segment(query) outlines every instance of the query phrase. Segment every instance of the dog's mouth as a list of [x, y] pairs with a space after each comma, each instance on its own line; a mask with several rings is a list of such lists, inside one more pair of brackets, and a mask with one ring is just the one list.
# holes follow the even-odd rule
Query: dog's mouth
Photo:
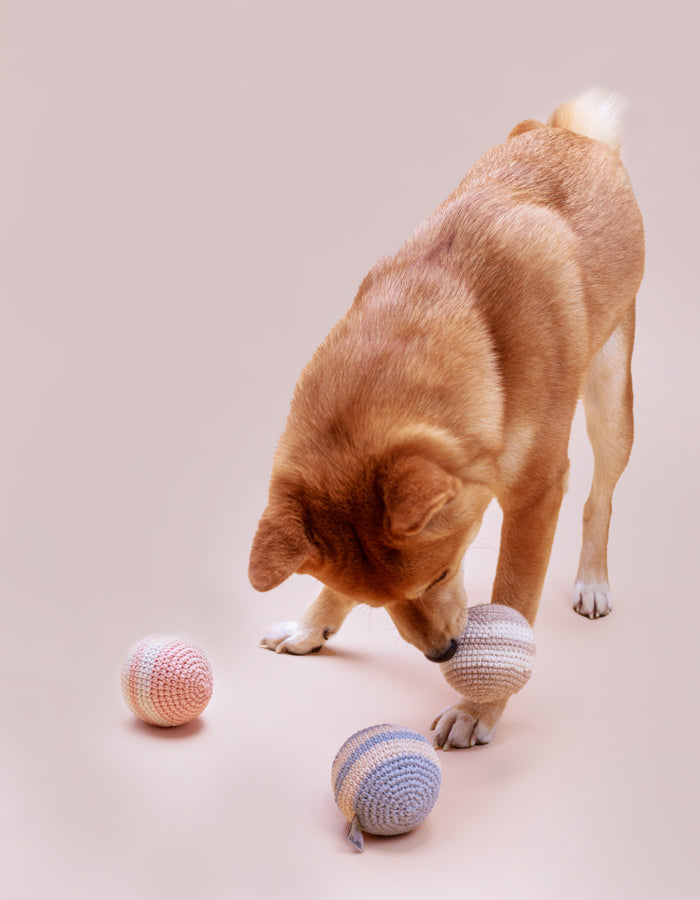
[[433, 655], [425, 654], [426, 658], [432, 662], [441, 663], [446, 662], [453, 657], [458, 647], [458, 642], [456, 639], [452, 639], [449, 646], [444, 651], [437, 655]]

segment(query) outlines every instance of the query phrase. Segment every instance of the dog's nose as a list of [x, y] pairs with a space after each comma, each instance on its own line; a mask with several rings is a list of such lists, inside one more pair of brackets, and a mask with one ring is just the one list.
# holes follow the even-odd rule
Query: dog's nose
[[452, 639], [448, 647], [441, 653], [437, 655], [433, 655], [425, 654], [426, 658], [431, 661], [438, 663], [442, 663], [451, 659], [454, 655], [458, 647], [458, 642], [456, 639]]

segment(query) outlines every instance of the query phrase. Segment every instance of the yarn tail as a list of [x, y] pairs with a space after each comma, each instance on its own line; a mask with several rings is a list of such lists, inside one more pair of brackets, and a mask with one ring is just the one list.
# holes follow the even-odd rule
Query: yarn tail
[[549, 126], [565, 128], [605, 144], [618, 154], [621, 146], [621, 115], [624, 103], [620, 96], [602, 89], [591, 89], [576, 99], [562, 104], [554, 110], [547, 123]]
[[364, 848], [364, 840], [358, 816], [355, 815], [350, 824], [347, 836], [348, 841], [360, 852], [363, 852]]

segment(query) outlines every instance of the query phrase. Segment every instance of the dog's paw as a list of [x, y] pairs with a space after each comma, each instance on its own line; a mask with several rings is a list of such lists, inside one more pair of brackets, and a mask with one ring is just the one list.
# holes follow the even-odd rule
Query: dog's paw
[[591, 583], [577, 582], [574, 588], [573, 597], [573, 608], [578, 614], [593, 619], [608, 615], [612, 609], [610, 590], [607, 583]]
[[308, 626], [302, 622], [288, 621], [275, 624], [270, 627], [260, 643], [261, 647], [272, 650], [278, 653], [286, 653], [294, 655], [303, 655], [320, 650], [329, 635]]
[[494, 734], [505, 703], [485, 704], [479, 707], [466, 701], [460, 701], [442, 711], [432, 723], [431, 728], [434, 732], [433, 743], [436, 748], [445, 750], [466, 748], [489, 743]]

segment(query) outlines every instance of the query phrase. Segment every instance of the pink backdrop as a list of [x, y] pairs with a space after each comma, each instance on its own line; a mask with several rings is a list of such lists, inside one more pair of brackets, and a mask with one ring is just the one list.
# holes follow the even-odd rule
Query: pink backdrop
[[[695, 4], [615, 2], [470, 4], [455, 0], [264, 3], [155, 0], [8, 2], [0, 19], [0, 599], [3, 622], [0, 840], [4, 897], [19, 898], [323, 898], [461, 896], [485, 898], [697, 897], [698, 786], [697, 651], [698, 438], [697, 157], [698, 13]], [[592, 85], [610, 86], [628, 98], [623, 151], [646, 221], [649, 265], [641, 293], [635, 361], [637, 444], [616, 496], [610, 552], [614, 613], [591, 623], [568, 608], [592, 460], [580, 417], [572, 436], [572, 470], [537, 626], [538, 658], [532, 682], [511, 703], [492, 746], [442, 755], [444, 778], [441, 800], [423, 827], [400, 840], [369, 840], [361, 858], [349, 846], [330, 789], [330, 761], [349, 733], [374, 722], [395, 721], [423, 732], [452, 695], [437, 669], [399, 640], [386, 614], [359, 609], [327, 651], [309, 658], [278, 657], [256, 647], [268, 623], [300, 614], [316, 586], [298, 577], [269, 595], [254, 594], [246, 579], [248, 549], [265, 499], [272, 454], [297, 375], [377, 257], [394, 250], [450, 191], [475, 159], [523, 117], [546, 117], [556, 104]], [[119, 669], [130, 644], [153, 631], [181, 634], [206, 648], [215, 672], [214, 698], [200, 723], [176, 732], [151, 730], [132, 719], [119, 694]], [[499, 517], [494, 507], [466, 564], [470, 601], [487, 601], [497, 553]]]

